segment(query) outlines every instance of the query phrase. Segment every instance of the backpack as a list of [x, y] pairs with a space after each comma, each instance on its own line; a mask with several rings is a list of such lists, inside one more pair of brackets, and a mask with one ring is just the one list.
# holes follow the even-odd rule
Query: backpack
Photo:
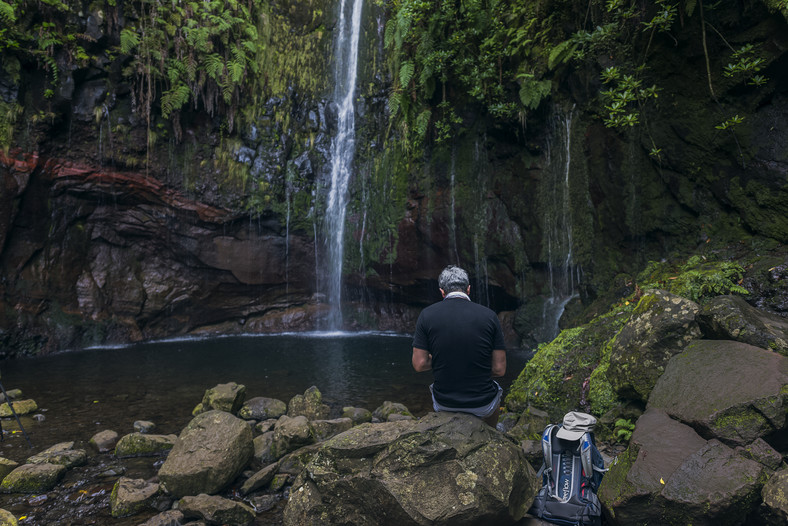
[[570, 440], [557, 437], [556, 434], [563, 426], [550, 424], [546, 427], [542, 436], [542, 444], [544, 463], [539, 472], [542, 476], [543, 484], [533, 503], [530, 513], [543, 520], [565, 526], [601, 526], [601, 505], [596, 493], [605, 471], [604, 461], [596, 447], [592, 430], [595, 419], [587, 415], [592, 421], [587, 431], [583, 432], [578, 440]]

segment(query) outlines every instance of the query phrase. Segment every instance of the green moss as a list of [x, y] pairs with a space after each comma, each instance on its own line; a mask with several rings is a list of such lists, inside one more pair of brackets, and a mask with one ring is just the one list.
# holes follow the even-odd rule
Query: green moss
[[[689, 258], [685, 263], [678, 265], [668, 262], [650, 262], [646, 269], [637, 277], [639, 285], [642, 289], [659, 288], [697, 302], [703, 302], [714, 296], [733, 293], [749, 294], [739, 283], [744, 275], [744, 268], [739, 264], [732, 261], [714, 260], [713, 256], [700, 256], [696, 255]], [[642, 311], [649, 310], [645, 304]]]

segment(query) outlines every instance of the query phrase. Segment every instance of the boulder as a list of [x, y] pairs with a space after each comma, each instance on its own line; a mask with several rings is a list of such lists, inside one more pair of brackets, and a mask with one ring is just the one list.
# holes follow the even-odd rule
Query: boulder
[[273, 430], [277, 421], [279, 417], [275, 419], [271, 418], [272, 419], [267, 419], [257, 423], [254, 428], [255, 432], [258, 433], [263, 434]]
[[57, 444], [39, 453], [28, 458], [26, 463], [35, 464], [41, 464], [46, 463], [63, 465], [68, 469], [85, 464], [87, 460], [87, 455], [85, 451], [80, 449], [73, 449], [74, 441], [70, 442], [65, 442]]
[[520, 415], [516, 423], [505, 433], [517, 442], [528, 440], [535, 440], [541, 442], [541, 435], [545, 428], [550, 422], [548, 413], [529, 405], [527, 409]]
[[413, 416], [405, 405], [396, 402], [384, 401], [382, 405], [375, 409], [372, 415], [375, 419], [382, 421], [388, 421], [390, 416], [393, 414], [412, 417]]
[[253, 457], [256, 462], [263, 466], [267, 465], [276, 460], [272, 451], [272, 448], [274, 433], [273, 431], [269, 431], [258, 436], [253, 439], [254, 454]]
[[43, 493], [48, 491], [55, 487], [58, 482], [66, 472], [67, 468], [64, 465], [44, 463], [45, 464], [25, 464], [18, 467], [6, 476], [0, 484], [0, 491], [7, 493]]
[[194, 518], [204, 520], [210, 524], [218, 524], [230, 526], [244, 526], [249, 524], [254, 520], [256, 515], [253, 509], [246, 504], [221, 497], [202, 494], [195, 496], [186, 496], [179, 500], [178, 508], [183, 514], [185, 518]]
[[18, 522], [14, 514], [4, 509], [0, 509], [0, 526], [18, 526]]
[[273, 463], [258, 471], [244, 482], [240, 489], [240, 495], [246, 495], [269, 484], [273, 479], [277, 472], [279, 467], [278, 463]]
[[10, 408], [7, 402], [0, 405], [0, 417], [5, 418], [12, 417], [15, 411], [17, 416], [27, 415], [38, 410], [38, 407], [35, 401], [31, 399], [25, 399], [27, 400], [12, 401]]
[[133, 427], [134, 431], [140, 433], [144, 434], [148, 434], [155, 430], [156, 426], [154, 422], [139, 420], [133, 423]]
[[372, 421], [372, 413], [368, 410], [363, 408], [359, 408], [347, 406], [342, 408], [342, 417], [352, 419], [353, 425], [357, 425], [363, 423]]
[[234, 382], [224, 384], [219, 384], [212, 388], [206, 390], [201, 403], [196, 406], [192, 414], [196, 416], [198, 414], [213, 410], [225, 411], [235, 415], [240, 409], [244, 401], [246, 389], [244, 385], [238, 384]]
[[700, 337], [701, 333], [695, 318], [699, 308], [696, 303], [676, 295], [660, 290], [651, 290], [641, 298], [630, 319], [619, 332], [612, 343], [610, 351], [610, 362], [606, 375], [612, 387], [621, 398], [646, 402], [651, 391], [671, 357], [679, 353], [692, 341]]
[[715, 437], [730, 445], [746, 445], [760, 437], [766, 437], [788, 431], [788, 358], [776, 353], [734, 341], [700, 340], [691, 344], [686, 351], [672, 358], [651, 394], [648, 406], [664, 410], [672, 417], [693, 427], [706, 437]]
[[8, 395], [8, 399], [12, 400], [17, 400], [21, 398], [23, 394], [20, 389], [9, 389], [4, 394], [0, 391], [0, 403], [6, 402], [6, 394]]
[[120, 458], [144, 456], [154, 456], [163, 455], [169, 452], [173, 447], [177, 439], [176, 435], [154, 435], [138, 433], [132, 433], [122, 437], [115, 447], [115, 456]]
[[236, 478], [250, 461], [254, 452], [251, 429], [246, 422], [225, 411], [213, 410], [199, 415], [192, 420], [181, 433], [167, 458], [159, 470], [159, 478], [164, 489], [169, 493], [177, 497], [203, 493], [212, 494], [221, 490]]
[[518, 446], [477, 418], [467, 414], [442, 412], [429, 414], [418, 420], [359, 425], [323, 443], [294, 483], [284, 514], [284, 525], [353, 524], [408, 525], [513, 524], [524, 516], [538, 489], [537, 478]]
[[305, 416], [290, 417], [285, 415], [280, 418], [275, 426], [272, 439], [270, 454], [274, 459], [278, 459], [290, 452], [315, 441], [314, 432], [309, 422]]
[[602, 482], [598, 494], [613, 524], [690, 524], [697, 526], [743, 523], [759, 500], [759, 494], [765, 481], [766, 470], [761, 464], [738, 455], [734, 450], [716, 439], [706, 441], [691, 428], [670, 418], [665, 412], [658, 409], [650, 409], [638, 420], [627, 450], [616, 458]]
[[95, 434], [89, 441], [89, 444], [100, 453], [112, 451], [116, 446], [119, 436], [117, 432], [110, 430], [105, 430]]
[[325, 420], [315, 420], [310, 423], [316, 440], [324, 440], [347, 430], [353, 427], [353, 421], [349, 418], [337, 418], [339, 419]]
[[788, 319], [755, 308], [750, 305], [741, 297], [730, 295], [714, 297], [701, 309], [696, 318], [703, 333], [707, 339], [734, 340], [762, 348], [776, 351], [784, 356], [788, 356]]
[[281, 416], [287, 413], [287, 405], [282, 401], [274, 398], [256, 397], [245, 402], [239, 411], [238, 416], [244, 419], [251, 420], [258, 420], [277, 419]]
[[2, 481], [5, 477], [7, 475], [20, 465], [13, 460], [2, 457], [0, 457], [0, 481]]
[[142, 523], [137, 526], [170, 526], [182, 524], [184, 523], [184, 514], [179, 510], [169, 510], [158, 514], [143, 523]]
[[322, 403], [322, 394], [316, 386], [312, 386], [305, 391], [303, 395], [296, 395], [288, 402], [287, 416], [294, 417], [303, 416], [310, 420], [316, 420], [327, 419], [330, 413], [330, 409], [328, 405]]
[[788, 524], [788, 468], [785, 468], [773, 474], [763, 488], [762, 493], [763, 502], [759, 511], [760, 524], [766, 526], [780, 526]]
[[126, 477], [120, 477], [114, 486], [110, 498], [110, 507], [112, 518], [124, 517], [134, 515], [148, 506], [159, 492], [159, 484], [147, 482], [140, 479], [133, 479]]
[[750, 444], [746, 446], [740, 446], [736, 448], [737, 452], [746, 458], [756, 461], [760, 463], [772, 471], [779, 469], [783, 461], [782, 455], [761, 438], [758, 438]]

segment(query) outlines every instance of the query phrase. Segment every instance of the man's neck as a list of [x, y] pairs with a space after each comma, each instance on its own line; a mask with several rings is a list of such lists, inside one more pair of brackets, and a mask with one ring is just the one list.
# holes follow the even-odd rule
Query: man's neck
[[455, 291], [449, 293], [445, 295], [444, 299], [462, 298], [463, 299], [470, 301], [470, 297], [466, 294], [463, 292], [459, 291]]

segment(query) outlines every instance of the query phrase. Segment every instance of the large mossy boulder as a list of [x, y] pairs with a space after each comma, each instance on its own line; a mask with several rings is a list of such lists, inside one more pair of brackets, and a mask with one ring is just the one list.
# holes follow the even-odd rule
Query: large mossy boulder
[[627, 450], [619, 456], [604, 478], [598, 493], [613, 525], [650, 524], [690, 524], [694, 526], [741, 525], [759, 504], [761, 490], [768, 472], [761, 464], [737, 454], [734, 450], [716, 439], [706, 441], [691, 428], [670, 418], [664, 411], [650, 408], [638, 421]]
[[763, 436], [768, 442], [770, 437], [788, 433], [788, 358], [776, 353], [734, 341], [698, 340], [690, 345], [686, 351], [673, 357], [651, 393], [648, 406], [664, 410], [672, 417], [698, 430], [704, 436], [717, 438], [730, 445], [746, 445]]
[[629, 321], [624, 325], [611, 344], [609, 366], [605, 375], [620, 398], [646, 402], [652, 389], [663, 371], [670, 358], [682, 351], [690, 342], [700, 337], [701, 333], [695, 318], [699, 308], [696, 303], [676, 295], [660, 290], [651, 290], [640, 299]]
[[698, 313], [697, 319], [701, 329], [706, 338], [712, 339], [733, 340], [759, 347], [776, 351], [783, 355], [788, 356], [788, 319], [755, 308], [750, 305], [741, 297], [730, 295], [714, 297]]
[[599, 373], [595, 382], [591, 374], [605, 359], [605, 350], [608, 343], [625, 323], [632, 308], [624, 303], [582, 326], [564, 330], [551, 342], [540, 345], [537, 351], [513, 383], [505, 400], [506, 410], [518, 414], [523, 413], [529, 406], [547, 412], [551, 421], [560, 421], [566, 412], [580, 408], [600, 414], [616, 401], [605, 375]]
[[522, 518], [531, 504], [538, 487], [536, 475], [517, 445], [475, 417], [465, 413], [429, 413], [422, 419], [360, 425], [325, 442], [315, 454], [294, 483], [284, 515], [285, 525], [292, 526], [335, 524], [418, 525], [513, 524]]
[[303, 416], [310, 420], [321, 420], [328, 419], [330, 412], [330, 407], [322, 402], [322, 394], [316, 386], [312, 386], [305, 391], [303, 395], [295, 395], [289, 402], [287, 406], [287, 416], [292, 417]]
[[219, 384], [212, 388], [206, 390], [201, 403], [196, 406], [192, 414], [197, 415], [204, 412], [212, 410], [219, 410], [228, 412], [234, 414], [238, 413], [244, 402], [246, 389], [244, 385], [233, 382], [223, 384]]
[[235, 479], [247, 465], [252, 458], [254, 451], [252, 433], [249, 424], [226, 411], [214, 410], [197, 416], [185, 427], [159, 471], [159, 478], [164, 489], [169, 493], [179, 498], [187, 495], [210, 494], [217, 493]]
[[301, 416], [291, 417], [284, 415], [276, 422], [271, 440], [270, 450], [268, 455], [269, 459], [278, 459], [288, 453], [308, 444], [315, 442], [315, 434], [311, 424], [305, 416]]

